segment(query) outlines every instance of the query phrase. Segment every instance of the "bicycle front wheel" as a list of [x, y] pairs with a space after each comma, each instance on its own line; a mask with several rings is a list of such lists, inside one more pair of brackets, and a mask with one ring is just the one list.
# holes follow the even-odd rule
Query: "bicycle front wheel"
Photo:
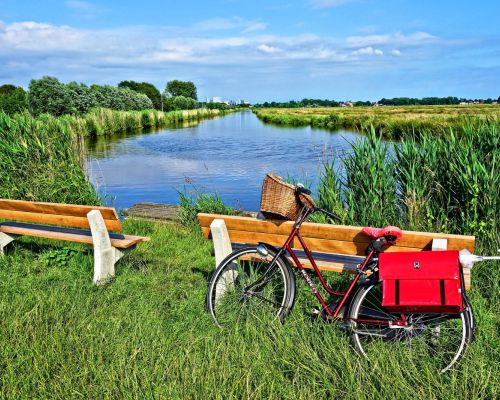
[[232, 253], [219, 265], [210, 281], [206, 301], [207, 308], [218, 326], [222, 327], [247, 321], [252, 318], [276, 318], [282, 320], [291, 309], [295, 293], [295, 285], [293, 273], [288, 263], [281, 258], [272, 262], [276, 254], [269, 249], [267, 255], [260, 254], [257, 250], [257, 245], [237, 250]]
[[357, 351], [368, 358], [378, 358], [385, 348], [389, 348], [391, 353], [400, 359], [418, 366], [421, 362], [434, 364], [437, 370], [444, 372], [450, 369], [460, 359], [472, 337], [472, 314], [466, 311], [455, 315], [408, 313], [404, 314], [397, 314], [389, 312], [382, 307], [382, 284], [380, 283], [360, 287], [354, 296], [349, 313], [352, 332], [351, 337], [354, 346]]

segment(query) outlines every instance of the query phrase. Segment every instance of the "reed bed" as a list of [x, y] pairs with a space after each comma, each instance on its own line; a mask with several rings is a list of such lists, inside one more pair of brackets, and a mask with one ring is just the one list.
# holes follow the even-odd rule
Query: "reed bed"
[[179, 124], [191, 121], [198, 121], [202, 119], [211, 118], [220, 115], [221, 111], [217, 109], [203, 109], [163, 112], [156, 110], [132, 111], [116, 111], [108, 109], [95, 109], [81, 117], [77, 116], [65, 116], [60, 118], [67, 123], [73, 132], [86, 137], [92, 137], [106, 135], [112, 135], [118, 133], [125, 133], [134, 132], [142, 130], [156, 129]]
[[100, 204], [101, 200], [88, 180], [84, 168], [84, 158], [83, 137], [118, 134], [165, 127], [218, 116], [220, 111], [204, 109], [164, 112], [154, 110], [138, 111], [116, 111], [108, 109], [95, 109], [82, 116], [67, 115], [57, 118], [45, 113], [36, 118], [27, 112], [9, 116], [0, 111], [0, 178], [2, 183], [0, 187], [0, 198], [6, 198], [78, 204]]
[[68, 123], [46, 114], [36, 118], [27, 113], [20, 114], [10, 117], [0, 111], [0, 198], [6, 198], [55, 202], [81, 204], [99, 204], [100, 200], [92, 186], [89, 182], [82, 167], [83, 153], [81, 138], [73, 133]]
[[351, 129], [363, 131], [372, 127], [380, 134], [387, 138], [400, 138], [412, 135], [416, 132], [432, 130], [436, 133], [445, 134], [450, 127], [458, 131], [465, 125], [470, 125], [472, 120], [479, 125], [485, 121], [496, 122], [500, 121], [500, 105], [448, 105], [446, 106], [395, 106], [373, 107], [351, 107], [306, 108], [290, 109], [264, 108], [253, 110], [258, 118], [267, 123], [291, 126], [309, 126], [334, 130], [343, 129]]

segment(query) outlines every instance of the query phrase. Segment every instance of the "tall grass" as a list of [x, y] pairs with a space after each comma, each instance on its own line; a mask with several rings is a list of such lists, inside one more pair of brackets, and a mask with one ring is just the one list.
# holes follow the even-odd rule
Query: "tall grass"
[[79, 204], [99, 204], [100, 200], [88, 180], [82, 168], [82, 160], [83, 154], [81, 140], [72, 131], [66, 122], [46, 114], [36, 118], [27, 113], [20, 114], [10, 117], [0, 111], [0, 198], [8, 198]]
[[[446, 136], [437, 136], [431, 131], [425, 131], [396, 143], [385, 144], [372, 128], [365, 138], [351, 144], [351, 149], [341, 161], [341, 165], [336, 171], [332, 160], [326, 160], [321, 174], [317, 198], [319, 206], [336, 211], [342, 217], [345, 224], [378, 226], [395, 225], [411, 230], [473, 235], [477, 236], [477, 252], [482, 253], [495, 253], [500, 246], [500, 139], [498, 123], [484, 122], [479, 125], [468, 125], [463, 127], [459, 135], [451, 128]], [[495, 263], [484, 263], [479, 266], [473, 278], [482, 297], [498, 302], [500, 287], [498, 280], [489, 278], [488, 271], [494, 270]]]
[[201, 109], [177, 111], [163, 112], [155, 110], [133, 111], [118, 111], [102, 109], [94, 109], [82, 116], [65, 116], [60, 118], [66, 122], [74, 133], [84, 136], [93, 136], [110, 135], [118, 133], [134, 132], [144, 129], [156, 129], [179, 124], [190, 121], [195, 121], [220, 115], [221, 111], [217, 109]]
[[459, 135], [451, 128], [446, 136], [437, 136], [431, 131], [425, 131], [399, 142], [385, 143], [373, 129], [367, 133], [366, 137], [351, 144], [351, 149], [341, 161], [341, 169], [335, 172], [332, 160], [325, 162], [319, 186], [318, 199], [321, 206], [336, 209], [343, 206], [346, 210], [344, 218], [346, 223], [371, 224], [380, 224], [398, 223], [408, 228], [418, 230], [433, 230], [477, 235], [483, 238], [492, 239], [498, 236], [500, 204], [500, 145], [499, 124], [484, 122], [482, 124], [464, 126]]

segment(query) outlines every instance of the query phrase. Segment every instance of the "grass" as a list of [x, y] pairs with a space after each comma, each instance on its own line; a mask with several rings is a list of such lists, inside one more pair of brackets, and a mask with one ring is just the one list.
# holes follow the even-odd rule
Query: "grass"
[[275, 108], [267, 108], [253, 109], [257, 116], [264, 122], [281, 125], [296, 126], [309, 126], [334, 130], [345, 129], [364, 130], [372, 126], [379, 133], [388, 138], [399, 138], [411, 135], [415, 132], [427, 130], [445, 134], [449, 128], [459, 129], [472, 120], [480, 123], [485, 121], [496, 122], [500, 121], [500, 105], [448, 105], [444, 106], [395, 106], [373, 107], [343, 107], [283, 109]]
[[[260, 323], [222, 331], [215, 327], [204, 308], [207, 279], [215, 267], [209, 253], [212, 244], [203, 239], [197, 230], [176, 225], [153, 223], [130, 219], [125, 222], [125, 232], [151, 236], [153, 241], [142, 244], [118, 264], [116, 279], [105, 287], [96, 287], [91, 284], [92, 258], [90, 249], [79, 245], [65, 246], [61, 243], [23, 238], [13, 243], [6, 257], [0, 258], [0, 329], [2, 336], [0, 351], [0, 398], [219, 398], [322, 398], [371, 399], [390, 398], [491, 399], [496, 397], [500, 389], [498, 358], [498, 303], [487, 302], [477, 284], [483, 278], [473, 271], [472, 301], [477, 317], [477, 337], [457, 369], [445, 374], [434, 374], [431, 357], [418, 365], [406, 365], [386, 350], [372, 363], [360, 358], [350, 347], [347, 335], [338, 327], [310, 321], [307, 314], [314, 302], [306, 287], [300, 285], [296, 307], [284, 325]], [[330, 278], [345, 283], [341, 276], [333, 274]]]
[[185, 226], [197, 227], [198, 225], [197, 214], [202, 212], [225, 215], [237, 215], [242, 213], [240, 211], [225, 205], [222, 200], [217, 194], [213, 194], [200, 192], [195, 189], [194, 193], [180, 192], [180, 198], [179, 202], [180, 210], [179, 216], [181, 224]]
[[99, 204], [100, 200], [89, 182], [82, 168], [83, 160], [82, 142], [71, 130], [68, 125], [49, 115], [43, 115], [38, 118], [34, 118], [28, 113], [20, 114], [10, 117], [0, 111], [0, 198], [6, 198], [45, 201], [54, 201], [77, 204]]

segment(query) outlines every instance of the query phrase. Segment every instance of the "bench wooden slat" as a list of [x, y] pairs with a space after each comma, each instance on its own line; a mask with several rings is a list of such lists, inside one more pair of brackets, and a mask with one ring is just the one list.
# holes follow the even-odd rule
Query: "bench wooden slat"
[[[94, 244], [90, 232], [82, 231], [82, 233], [69, 233], [52, 229], [48, 230], [41, 226], [38, 228], [31, 228], [16, 226], [0, 225], [0, 232], [18, 235], [25, 235], [44, 238], [61, 240], [87, 244]], [[150, 238], [130, 235], [123, 235], [123, 238], [110, 238], [113, 247], [124, 249], [128, 248], [140, 242], [146, 241]]]
[[[199, 213], [198, 217], [204, 235], [207, 239], [210, 234], [210, 225], [214, 219], [224, 219], [231, 241], [245, 242], [245, 236], [248, 243], [255, 243], [269, 239], [275, 240], [271, 244], [281, 246], [292, 230], [293, 222], [289, 221], [265, 221], [247, 217], [229, 216]], [[338, 249], [347, 254], [364, 254], [364, 250], [371, 239], [361, 232], [362, 227], [344, 226], [310, 223], [304, 223], [301, 228], [301, 235], [306, 239], [306, 243], [312, 246], [311, 250], [328, 251]], [[475, 237], [458, 235], [425, 232], [403, 231], [403, 236], [396, 246], [392, 246], [386, 251], [419, 251], [425, 249], [430, 250], [433, 239], [438, 238], [447, 239], [449, 250], [458, 250], [467, 249], [472, 252], [474, 251]], [[332, 241], [351, 243], [342, 249], [341, 243], [331, 245], [326, 243]], [[233, 241], [233, 236], [239, 239]], [[297, 247], [294, 242], [293, 247]]]
[[77, 205], [58, 203], [36, 202], [26, 201], [20, 200], [0, 199], [0, 210], [21, 211], [34, 213], [51, 214], [72, 216], [81, 217], [86, 217], [89, 211], [98, 209], [105, 220], [119, 220], [119, 217], [115, 209], [111, 207], [93, 206]]
[[[353, 255], [361, 256], [365, 255], [365, 250], [368, 245], [368, 242], [360, 242], [309, 238], [302, 236], [311, 251], [328, 252], [333, 253]], [[232, 230], [227, 230], [232, 243], [243, 243], [256, 244], [260, 242], [264, 242], [272, 245], [281, 247], [289, 236], [282, 235], [276, 235], [264, 233]], [[423, 248], [415, 247], [402, 247], [397, 245], [388, 247], [385, 252], [397, 252], [420, 251]], [[291, 246], [295, 249], [302, 249], [302, 247], [297, 239], [294, 239]], [[205, 238], [210, 238], [210, 228], [201, 228]], [[430, 250], [430, 245], [428, 249]]]
[[[82, 228], [90, 228], [88, 220], [85, 216], [79, 217], [65, 215], [36, 213], [21, 211], [15, 211], [0, 209], [0, 219], [4, 219], [52, 225], [66, 226]], [[104, 222], [108, 230], [113, 231], [122, 231], [122, 225], [119, 220], [106, 220], [105, 218]]]

